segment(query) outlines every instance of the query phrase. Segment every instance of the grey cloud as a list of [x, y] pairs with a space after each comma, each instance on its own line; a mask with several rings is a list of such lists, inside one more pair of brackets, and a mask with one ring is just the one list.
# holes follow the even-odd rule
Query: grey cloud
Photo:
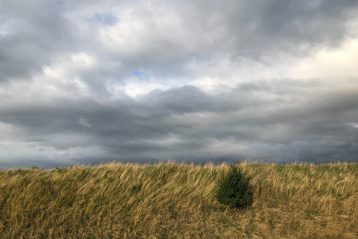
[[[138, 23], [143, 25], [145, 32], [137, 32], [130, 36], [132, 40], [140, 41], [140, 49], [131, 49], [125, 54], [106, 49], [99, 40], [97, 29], [91, 21], [80, 18], [80, 22], [68, 16], [79, 14], [84, 10], [93, 18], [117, 24], [111, 14], [100, 10], [113, 8], [117, 4], [105, 2], [101, 4], [95, 1], [38, 1], [34, 2], [18, 1], [4, 2], [1, 6], [0, 14], [19, 23], [13, 34], [0, 39], [0, 63], [1, 81], [13, 76], [28, 79], [44, 65], [51, 63], [56, 55], [68, 51], [93, 51], [99, 59], [108, 62], [95, 70], [102, 73], [85, 73], [80, 77], [93, 88], [100, 88], [96, 82], [106, 78], [110, 80], [119, 81], [132, 70], [140, 68], [151, 71], [153, 75], [163, 77], [184, 74], [183, 66], [194, 56], [201, 60], [218, 57], [241, 58], [258, 58], [274, 56], [280, 52], [306, 54], [308, 49], [317, 46], [337, 44], [349, 34], [347, 24], [358, 5], [356, 1], [345, 0], [337, 2], [333, 0], [323, 1], [299, 1], [273, 0], [235, 1], [231, 0], [221, 1], [175, 1], [171, 2], [151, 1], [153, 8], [148, 8], [146, 2], [121, 1], [117, 3], [123, 10], [127, 7], [136, 6], [132, 11]], [[173, 18], [166, 21], [158, 21], [158, 17], [166, 13]], [[122, 64], [124, 68], [118, 69], [118, 63]], [[80, 30], [81, 26], [86, 26], [86, 30]], [[114, 67], [108, 67], [112, 61]], [[162, 6], [162, 10], [157, 10]]]
[[172, 26], [173, 31], [167, 32], [160, 23], [154, 21], [156, 14], [160, 16], [161, 12], [139, 8], [137, 15], [143, 17], [139, 19], [145, 23], [153, 31], [145, 32], [145, 36], [138, 33], [132, 37], [136, 39], [143, 39], [143, 44], [141, 50], [132, 52], [126, 55], [111, 53], [112, 59], [122, 62], [125, 69], [133, 69], [140, 68], [151, 72], [154, 77], [167, 78], [179, 76], [190, 77], [184, 68], [186, 64], [192, 60], [205, 61], [212, 59], [227, 59], [231, 61], [250, 58], [268, 63], [274, 61], [276, 56], [282, 53], [303, 56], [318, 48], [338, 45], [351, 34], [348, 24], [357, 9], [358, 5], [356, 1], [305, 1], [292, 1], [276, 0], [264, 1], [260, 0], [250, 1], [237, 1], [228, 0], [224, 1], [176, 1], [168, 3], [157, 2], [167, 7], [168, 11], [176, 17], [180, 24]]
[[[348, 103], [356, 98], [357, 91], [349, 91], [337, 98], [327, 95], [316, 97], [309, 89], [305, 89], [310, 104], [296, 99], [296, 103], [288, 102], [282, 107], [278, 100], [263, 104], [244, 99], [252, 91], [245, 89], [246, 94], [240, 95], [242, 87], [222, 94], [209, 95], [191, 86], [171, 90], [153, 92], [140, 100], [133, 100], [126, 98], [101, 103], [88, 99], [69, 101], [64, 100], [50, 107], [40, 105], [24, 108], [14, 108], [0, 111], [0, 120], [26, 131], [24, 138], [30, 142], [37, 142], [47, 147], [51, 147], [55, 150], [66, 150], [74, 147], [83, 148], [90, 146], [104, 150], [100, 158], [82, 158], [75, 154], [68, 158], [69, 162], [91, 163], [114, 160], [127, 161], [190, 160], [199, 162], [226, 159], [250, 159], [266, 161], [332, 161], [337, 160], [356, 161], [358, 136], [358, 130], [349, 126], [348, 122], [354, 122], [358, 115], [358, 105]], [[83, 127], [77, 122], [84, 117], [91, 127]], [[221, 102], [231, 101], [231, 107], [222, 107]], [[240, 99], [245, 102], [245, 108], [239, 105]], [[290, 89], [290, 82], [286, 80], [286, 89]], [[21, 160], [13, 164], [22, 164]]]
[[[175, 79], [185, 85], [197, 76], [186, 67], [192, 60], [203, 64], [206, 69], [218, 62], [238, 63], [242, 60], [266, 62], [269, 66], [280, 54], [298, 57], [311, 54], [316, 49], [338, 45], [353, 33], [348, 25], [357, 18], [358, 2], [353, 0], [313, 0], [295, 1], [291, 0], [213, 1], [104, 1], [23, 1], [17, 0], [0, 2], [0, 63], [0, 98], [5, 101], [0, 104], [0, 124], [0, 132], [8, 132], [0, 137], [0, 167], [31, 165], [52, 166], [76, 163], [95, 163], [116, 160], [148, 161], [167, 160], [194, 161], [198, 162], [243, 159], [270, 161], [357, 161], [358, 128], [352, 126], [352, 122], [357, 122], [358, 112], [358, 86], [351, 83], [352, 88], [324, 90], [326, 86], [325, 79], [301, 82], [289, 79], [264, 79], [237, 85], [235, 89], [209, 94], [196, 87], [188, 86], [153, 91], [141, 98], [133, 99], [121, 91], [114, 98], [107, 85], [124, 84], [138, 69], [144, 72], [143, 83], [150, 80], [164, 82]], [[66, 56], [82, 52], [93, 56], [96, 62], [92, 67], [75, 69], [62, 79], [42, 79], [43, 90], [54, 87], [62, 93], [44, 101], [41, 95], [49, 92], [40, 92], [25, 102], [20, 96], [28, 89], [13, 91], [17, 80], [27, 81], [26, 86], [31, 86], [31, 80], [42, 73], [45, 66], [56, 65], [58, 59], [67, 60]], [[108, 47], [106, 40], [101, 39], [101, 31], [114, 30], [126, 23], [125, 15], [114, 16], [116, 10], [120, 13], [129, 8], [133, 18], [130, 22], [140, 27], [121, 36], [128, 43], [119, 49]], [[60, 81], [74, 78], [89, 87], [89, 94], [77, 94], [79, 90], [70, 83]], [[11, 138], [3, 136], [12, 134], [10, 126], [17, 130]], [[242, 66], [233, 63], [231, 67]], [[67, 98], [61, 95], [72, 95]]]
[[0, 39], [0, 81], [10, 80], [8, 78], [18, 78], [26, 80], [31, 79], [34, 74], [41, 72], [44, 65], [51, 63], [54, 59], [57, 53], [62, 53], [73, 49], [75, 45], [74, 36], [75, 29], [69, 21], [57, 11], [56, 7], [51, 2], [35, 1], [31, 2], [23, 1], [5, 1], [0, 6], [0, 16], [4, 16], [14, 22], [12, 32]]
[[[225, 33], [221, 36], [225, 39], [220, 39], [223, 43], [227, 42], [234, 54], [256, 54], [260, 55], [265, 53], [285, 50], [294, 50], [299, 49], [301, 45], [308, 45], [308, 46], [325, 43], [338, 43], [345, 36], [347, 29], [345, 25], [349, 19], [349, 12], [358, 6], [357, 2], [348, 0], [339, 2], [335, 1], [296, 1], [276, 0], [264, 1], [260, 0], [254, 1], [233, 1], [229, 0], [224, 2], [210, 1], [197, 1], [197, 8], [186, 6], [191, 16], [190, 20], [199, 19], [198, 23], [208, 29], [221, 29]], [[201, 13], [199, 18], [195, 15], [199, 12]]]
[[[275, 0], [265, 1], [261, 0], [247, 1], [239, 1], [228, 0], [224, 1], [180, 1], [166, 2], [156, 1], [157, 6], [165, 6], [165, 8], [178, 23], [170, 25], [170, 22], [155, 20], [164, 13], [153, 8], [146, 8], [139, 6], [133, 10], [133, 14], [138, 17], [138, 24], [144, 24], [150, 31], [137, 32], [132, 36], [134, 40], [142, 39], [141, 47], [126, 54], [113, 52], [106, 52], [113, 60], [122, 62], [125, 68], [132, 69], [141, 68], [152, 72], [154, 76], [169, 77], [186, 74], [183, 66], [193, 59], [203, 60], [225, 58], [233, 61], [243, 58], [251, 58], [262, 61], [271, 61], [281, 53], [299, 55], [307, 54], [315, 48], [337, 45], [351, 34], [347, 26], [358, 6], [358, 2], [349, 0], [341, 1], [295, 1]], [[162, 21], [170, 26], [162, 25]]]

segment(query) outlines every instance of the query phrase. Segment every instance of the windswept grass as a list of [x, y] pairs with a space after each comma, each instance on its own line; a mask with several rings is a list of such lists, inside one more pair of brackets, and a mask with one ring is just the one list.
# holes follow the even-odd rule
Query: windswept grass
[[50, 170], [33, 169], [0, 171], [0, 238], [159, 238], [353, 238], [358, 238], [358, 164], [331, 164], [319, 165], [303, 164], [295, 165], [241, 164], [243, 171], [249, 178], [254, 194], [253, 207], [243, 210], [226, 208], [215, 200], [215, 188], [217, 179], [229, 168], [225, 165], [217, 166], [212, 165], [200, 166], [169, 163], [154, 165], [112, 164], [89, 167], [85, 166]]

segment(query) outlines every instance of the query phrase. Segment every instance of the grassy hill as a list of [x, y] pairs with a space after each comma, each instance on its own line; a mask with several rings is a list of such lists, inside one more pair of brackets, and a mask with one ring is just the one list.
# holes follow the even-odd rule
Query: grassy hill
[[249, 178], [254, 194], [253, 207], [243, 210], [227, 208], [216, 201], [214, 191], [217, 180], [229, 167], [224, 165], [218, 166], [211, 165], [199, 166], [182, 164], [166, 163], [157, 165], [107, 164], [94, 167], [84, 166], [50, 170], [32, 169], [0, 170], [0, 238], [7, 238], [338, 238], [358, 238], [358, 164], [334, 164], [314, 165], [308, 164], [286, 165], [264, 164], [242, 164], [243, 171]]

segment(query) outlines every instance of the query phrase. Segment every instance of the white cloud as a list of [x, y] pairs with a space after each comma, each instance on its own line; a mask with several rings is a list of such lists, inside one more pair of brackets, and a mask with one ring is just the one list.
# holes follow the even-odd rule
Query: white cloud
[[85, 82], [85, 79], [81, 78], [81, 74], [85, 71], [90, 69], [96, 66], [97, 62], [95, 57], [82, 52], [60, 56], [53, 64], [43, 66], [42, 71], [31, 78], [33, 80], [15, 79], [0, 86], [0, 92], [4, 92], [0, 96], [0, 106], [5, 103], [7, 106], [14, 105], [35, 103], [48, 103], [56, 100], [60, 98], [76, 98], [91, 94]]
[[350, 38], [343, 42], [340, 46], [332, 48], [326, 48], [320, 49], [316, 52], [309, 56], [298, 60], [298, 62], [291, 67], [289, 76], [297, 78], [306, 79], [324, 79], [328, 81], [338, 81], [341, 79], [348, 79], [357, 78], [358, 76], [357, 64], [358, 60], [358, 38]]

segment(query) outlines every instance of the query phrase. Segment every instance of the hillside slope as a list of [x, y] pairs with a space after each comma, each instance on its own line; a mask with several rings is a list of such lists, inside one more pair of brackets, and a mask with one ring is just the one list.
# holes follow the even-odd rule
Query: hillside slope
[[168, 163], [155, 165], [109, 164], [93, 167], [85, 166], [48, 170], [35, 169], [9, 170], [0, 171], [0, 238], [223, 238], [358, 238], [358, 164], [294, 165], [256, 164], [242, 164], [243, 171], [249, 177], [254, 193], [254, 205], [246, 210], [229, 209], [219, 204], [214, 197], [214, 190], [218, 177], [228, 169], [226, 165], [217, 166], [211, 165], [201, 166]]

